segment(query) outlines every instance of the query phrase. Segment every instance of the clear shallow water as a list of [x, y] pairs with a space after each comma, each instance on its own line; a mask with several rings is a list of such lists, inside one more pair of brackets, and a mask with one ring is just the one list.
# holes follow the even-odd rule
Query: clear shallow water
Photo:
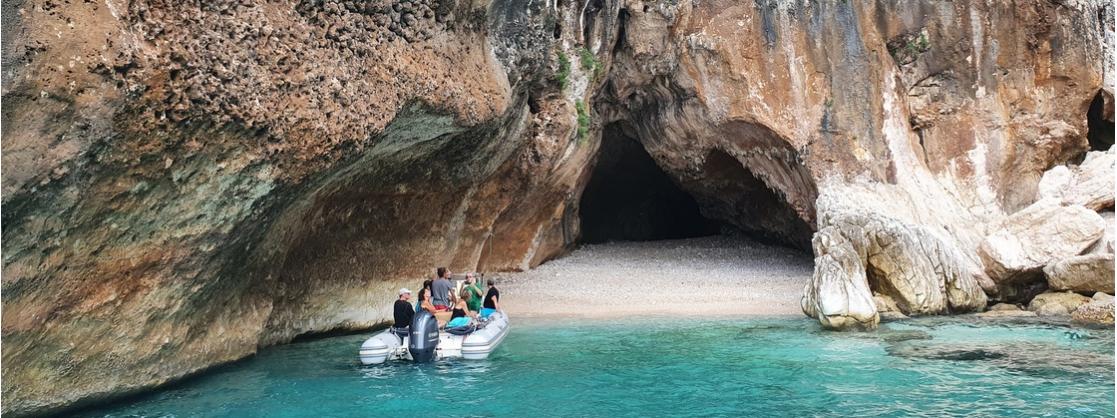
[[957, 319], [931, 318], [888, 324], [875, 333], [838, 333], [822, 331], [809, 319], [753, 319], [539, 322], [516, 322], [501, 348], [487, 361], [453, 361], [424, 365], [401, 363], [364, 367], [356, 361], [357, 348], [366, 335], [338, 337], [266, 349], [258, 356], [162, 391], [97, 410], [83, 411], [81, 416], [268, 416], [273, 417], [426, 416], [852, 416], [1114, 416], [1114, 331], [1036, 324], [989, 324]]

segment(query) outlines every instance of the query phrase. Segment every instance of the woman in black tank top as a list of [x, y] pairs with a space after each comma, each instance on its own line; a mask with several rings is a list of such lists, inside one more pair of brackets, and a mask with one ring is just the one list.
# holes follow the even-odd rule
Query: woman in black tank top
[[471, 312], [468, 311], [468, 299], [470, 296], [468, 290], [463, 290], [460, 296], [454, 306], [452, 310], [452, 314], [451, 319], [462, 317], [473, 316]]
[[455, 307], [452, 311], [452, 314], [451, 319], [467, 316], [465, 310], [460, 308]]

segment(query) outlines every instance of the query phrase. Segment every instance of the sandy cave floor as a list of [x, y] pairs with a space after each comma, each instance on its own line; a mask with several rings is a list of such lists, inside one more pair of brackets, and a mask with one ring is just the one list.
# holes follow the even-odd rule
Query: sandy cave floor
[[584, 245], [567, 255], [526, 272], [491, 274], [498, 278], [504, 307], [512, 317], [544, 317], [567, 316], [596, 318], [638, 315], [730, 316], [743, 315], [802, 315], [799, 304], [803, 289], [812, 274], [813, 263], [811, 254], [786, 248], [766, 245], [739, 236], [712, 236], [692, 239], [639, 242], [620, 242]]

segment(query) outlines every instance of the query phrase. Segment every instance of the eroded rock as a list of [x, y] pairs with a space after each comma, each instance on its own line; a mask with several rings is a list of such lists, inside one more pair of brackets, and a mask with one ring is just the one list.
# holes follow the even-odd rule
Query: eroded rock
[[1115, 228], [1115, 221], [1114, 212], [1109, 211], [1099, 213], [1105, 224], [1105, 229], [1101, 238], [1087, 249], [1085, 253], [1096, 254], [1114, 254]]
[[[833, 248], [840, 248], [841, 268], [817, 269], [822, 263], [832, 264], [831, 258], [816, 257], [815, 281], [808, 285], [807, 294], [827, 292], [816, 285], [828, 282], [857, 284], [855, 293], [846, 292], [834, 295], [834, 305], [843, 308], [848, 305], [859, 306], [863, 298], [871, 298], [873, 314], [885, 309], [905, 315], [931, 314], [974, 311], [985, 307], [987, 297], [976, 281], [977, 272], [968, 268], [971, 264], [953, 247], [922, 227], [907, 225], [885, 218], [851, 214], [824, 219], [829, 224], [816, 234], [815, 253], [833, 257]], [[812, 313], [829, 312], [828, 317], [833, 317], [847, 312], [862, 319], [869, 315], [868, 308], [861, 311], [834, 309], [825, 312], [817, 304], [819, 296], [813, 298], [804, 297], [804, 313], [822, 320], [821, 316]], [[862, 294], [865, 287], [882, 295]], [[865, 275], [866, 287], [859, 284], [861, 274]], [[831, 327], [836, 321], [829, 319], [822, 324]]]
[[1028, 305], [1028, 310], [1034, 312], [1040, 316], [1068, 316], [1081, 306], [1091, 302], [1091, 298], [1072, 292], [1047, 292], [1036, 296]]
[[1114, 171], [1117, 160], [1117, 149], [1112, 148], [1106, 152], [1096, 151], [1087, 153], [1085, 159], [1079, 166], [1056, 166], [1044, 174], [1038, 185], [1038, 199], [1050, 198], [1059, 200], [1063, 205], [1081, 205], [1096, 211], [1111, 210], [1114, 206]]
[[1050, 264], [1043, 268], [1044, 275], [1050, 288], [1054, 290], [1068, 290], [1087, 294], [1097, 292], [1114, 293], [1114, 254], [1090, 254], [1081, 256], [1076, 256]]
[[814, 273], [810, 282], [806, 285], [801, 303], [802, 310], [806, 315], [819, 320], [823, 327], [839, 330], [863, 330], [876, 328], [880, 320], [866, 277], [862, 260], [865, 254], [857, 249], [867, 247], [864, 243], [854, 244], [836, 228], [821, 230], [816, 234], [813, 241], [816, 254]]
[[1114, 325], [1114, 302], [1112, 299], [1107, 301], [1094, 301], [1080, 306], [1071, 313], [1073, 321], [1086, 324], [1111, 326]]
[[1038, 279], [1042, 268], [1048, 264], [1080, 254], [1104, 234], [1104, 221], [1097, 213], [1079, 205], [1063, 206], [1054, 198], [1045, 198], [1008, 217], [999, 228], [987, 236], [981, 244], [978, 252], [990, 278], [999, 285], [1024, 283]]

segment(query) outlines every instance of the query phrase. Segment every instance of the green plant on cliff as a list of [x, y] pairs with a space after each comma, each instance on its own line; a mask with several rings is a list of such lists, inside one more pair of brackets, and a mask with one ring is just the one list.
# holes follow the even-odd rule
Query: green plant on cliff
[[561, 89], [565, 89], [570, 74], [571, 66], [570, 60], [564, 52], [559, 51], [557, 57], [559, 68], [554, 77], [554, 79], [558, 84]]
[[589, 126], [591, 121], [584, 103], [580, 100], [575, 102], [575, 106], [577, 114], [577, 137], [579, 141], [584, 140], [588, 135]]
[[886, 46], [890, 54], [898, 64], [903, 65], [912, 63], [921, 54], [930, 50], [930, 43], [926, 31], [920, 31], [911, 33], [903, 34], [889, 41]]
[[602, 71], [604, 67], [600, 61], [596, 57], [589, 49], [582, 47], [579, 51], [581, 67], [584, 71], [591, 73], [594, 78], [598, 77]]

